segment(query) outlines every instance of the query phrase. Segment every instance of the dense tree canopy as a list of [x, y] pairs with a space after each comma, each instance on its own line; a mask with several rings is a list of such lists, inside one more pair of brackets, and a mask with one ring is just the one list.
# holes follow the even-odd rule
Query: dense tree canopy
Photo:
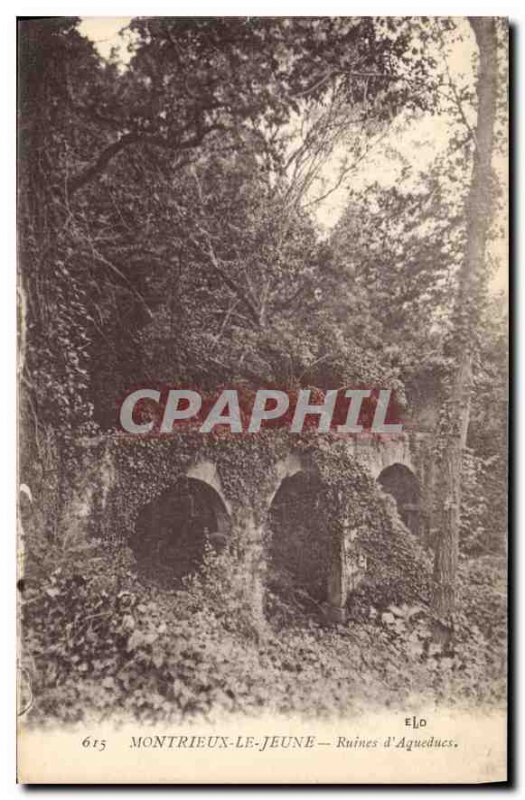
[[[20, 21], [19, 144], [20, 471], [24, 574], [20, 583], [24, 631], [23, 668], [34, 682], [34, 717], [78, 721], [91, 710], [104, 719], [123, 711], [145, 721], [181, 722], [196, 714], [216, 712], [353, 713], [372, 703], [406, 707], [416, 691], [427, 702], [500, 704], [505, 690], [505, 626], [507, 327], [505, 297], [494, 290], [505, 234], [505, 69], [503, 24], [491, 20], [357, 17], [135, 18], [128, 24], [129, 59], [102, 58], [76, 17]], [[393, 388], [417, 470], [425, 474], [420, 483], [405, 465], [404, 506], [389, 496], [388, 480], [375, 481], [343, 437], [283, 436], [275, 429], [237, 438], [196, 432], [183, 439], [132, 437], [116, 434], [120, 402], [133, 387], [165, 384], [212, 393], [232, 385], [250, 398], [262, 386], [285, 390]], [[212, 486], [188, 476], [198, 461], [216, 464], [226, 504]], [[288, 480], [277, 474], [291, 451], [308, 465]], [[445, 617], [459, 597], [453, 639]], [[417, 137], [431, 127], [430, 157]], [[341, 624], [331, 628], [325, 598]], [[459, 49], [463, 70], [450, 70]], [[173, 536], [179, 526], [186, 553]], [[174, 592], [173, 566], [182, 582]]]
[[[395, 388], [408, 413], [418, 405], [440, 398], [455, 362], [452, 341], [457, 280], [466, 245], [466, 204], [474, 145], [469, 120], [476, 101], [472, 86], [457, 87], [437, 58], [447, 42], [466, 35], [453, 22], [395, 18], [134, 18], [131, 62], [104, 61], [78, 29], [78, 19], [56, 18], [21, 23], [20, 47], [25, 66], [20, 83], [20, 239], [22, 312], [26, 314], [21, 363], [24, 407], [39, 432], [49, 423], [66, 435], [98, 426], [114, 428], [118, 401], [131, 385], [151, 381], [213, 387], [225, 382], [326, 387], [385, 385]], [[446, 110], [451, 120], [448, 146], [416, 180], [408, 165], [394, 187], [370, 180], [354, 188], [346, 181], [354, 163], [366, 162], [368, 148], [387, 137], [391, 126]], [[479, 344], [480, 386], [493, 378], [490, 391], [501, 397], [501, 327], [485, 327]], [[316, 202], [339, 185], [347, 185], [346, 210], [328, 235], [320, 230], [315, 213]], [[354, 160], [341, 162], [331, 187], [322, 182], [323, 169], [343, 144]], [[478, 303], [490, 317], [490, 299], [484, 289]], [[474, 419], [475, 442], [489, 441]]]

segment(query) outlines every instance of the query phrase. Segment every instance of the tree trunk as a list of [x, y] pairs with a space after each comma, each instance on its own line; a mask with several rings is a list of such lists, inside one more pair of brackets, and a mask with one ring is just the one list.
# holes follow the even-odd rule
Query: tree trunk
[[455, 590], [459, 543], [462, 456], [466, 445], [469, 420], [472, 377], [472, 357], [479, 312], [480, 298], [485, 282], [483, 278], [486, 244], [492, 209], [492, 158], [497, 96], [497, 47], [495, 21], [492, 17], [474, 17], [469, 19], [479, 50], [479, 64], [477, 80], [478, 114], [474, 137], [473, 170], [466, 211], [467, 237], [465, 257], [460, 271], [454, 335], [454, 348], [457, 364], [445, 413], [439, 480], [440, 486], [437, 525], [438, 536], [434, 568], [434, 611], [439, 618], [446, 619], [453, 613], [455, 606]]

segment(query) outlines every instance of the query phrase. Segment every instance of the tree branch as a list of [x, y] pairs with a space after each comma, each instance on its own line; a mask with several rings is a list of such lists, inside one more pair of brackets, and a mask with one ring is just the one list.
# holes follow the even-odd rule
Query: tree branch
[[66, 191], [70, 197], [92, 179], [105, 170], [111, 160], [121, 151], [126, 147], [138, 141], [140, 137], [135, 133], [128, 133], [123, 135], [115, 142], [105, 148], [99, 155], [95, 162], [70, 179], [67, 184]]

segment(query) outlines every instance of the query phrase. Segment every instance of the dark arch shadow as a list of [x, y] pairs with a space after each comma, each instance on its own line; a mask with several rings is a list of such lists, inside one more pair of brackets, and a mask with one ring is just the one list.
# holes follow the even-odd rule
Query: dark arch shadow
[[269, 512], [267, 551], [268, 555], [267, 563], [268, 569], [267, 584], [271, 594], [303, 609], [316, 607], [326, 600], [327, 594], [329, 559], [329, 549], [326, 532], [319, 508], [322, 486], [319, 476], [312, 472], [301, 471], [283, 479], [272, 501]]
[[382, 470], [377, 479], [383, 490], [395, 498], [399, 515], [406, 527], [416, 535], [420, 533], [420, 492], [418, 480], [410, 469], [402, 464], [396, 463]]
[[130, 545], [136, 558], [140, 575], [165, 588], [177, 588], [185, 576], [194, 573], [202, 562], [207, 542], [218, 550], [226, 544], [230, 526], [230, 518], [222, 500], [213, 487], [201, 480], [184, 476], [158, 497], [143, 507], [138, 516]]

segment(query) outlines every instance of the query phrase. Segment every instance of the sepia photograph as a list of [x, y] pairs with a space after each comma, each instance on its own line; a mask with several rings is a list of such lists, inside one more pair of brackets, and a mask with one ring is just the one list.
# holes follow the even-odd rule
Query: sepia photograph
[[507, 780], [508, 338], [508, 19], [496, 16], [185, 16], [51, 17], [17, 18], [17, 373], [18, 395], [17, 544], [17, 701], [18, 779], [20, 783], [481, 783]]

